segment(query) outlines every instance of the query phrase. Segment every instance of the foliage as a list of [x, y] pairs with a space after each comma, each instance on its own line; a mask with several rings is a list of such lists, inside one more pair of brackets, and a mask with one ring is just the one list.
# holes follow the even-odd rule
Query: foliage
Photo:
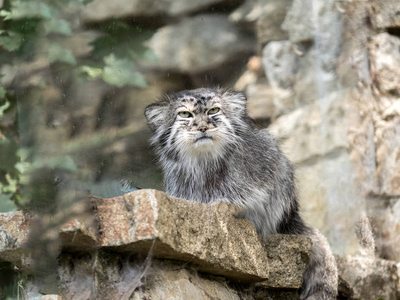
[[[0, 211], [10, 211], [15, 210], [15, 206], [13, 202], [10, 201], [12, 196], [16, 193], [18, 180], [10, 174], [13, 172], [13, 168], [8, 163], [10, 158], [15, 150], [15, 147], [13, 147], [12, 142], [7, 138], [6, 134], [3, 133], [0, 127], [0, 154], [5, 162], [0, 164], [1, 172], [3, 177], [0, 181]], [[4, 115], [5, 111], [10, 107], [10, 102], [5, 99], [5, 90], [2, 86], [0, 89], [1, 99], [3, 100], [0, 106], [0, 121]]]
[[[8, 300], [21, 299], [25, 299], [26, 292], [24, 287], [29, 279], [30, 275], [24, 274], [19, 270], [17, 266], [9, 262], [0, 262], [0, 271], [1, 269], [0, 278], [0, 299]], [[41, 295], [38, 293], [34, 293], [38, 298], [39, 299]]]
[[[153, 53], [143, 43], [150, 38], [153, 32], [140, 29], [121, 20], [112, 20], [95, 28], [100, 34], [91, 44], [92, 50], [90, 55], [83, 57], [77, 57], [72, 49], [65, 45], [65, 40], [75, 34], [76, 12], [91, 0], [4, 0], [0, 10], [0, 71], [5, 66], [10, 66], [18, 71], [25, 64], [45, 60], [48, 65], [56, 67], [60, 74], [61, 78], [73, 77], [85, 80], [100, 78], [105, 82], [118, 88], [125, 86], [146, 87], [145, 75], [140, 72], [138, 61], [150, 61], [155, 59]], [[76, 172], [77, 168], [72, 158], [61, 153], [57, 156], [49, 157], [38, 155], [34, 145], [23, 149], [19, 142], [19, 129], [18, 118], [22, 118], [17, 111], [17, 98], [7, 86], [0, 85], [0, 212], [14, 210], [18, 207], [24, 207], [34, 195], [37, 195], [40, 184], [36, 184], [32, 177], [39, 173], [48, 172], [49, 176], [41, 176], [46, 179], [51, 178], [61, 171], [71, 173]], [[52, 195], [45, 192], [44, 196], [49, 197]], [[43, 194], [41, 189], [38, 194]], [[6, 74], [0, 74], [0, 78]], [[54, 184], [50, 179], [50, 185]]]
[[129, 26], [125, 23], [119, 20], [113, 20], [101, 25], [100, 29], [105, 34], [98, 38], [92, 43], [93, 47], [93, 51], [91, 56], [92, 60], [87, 63], [89, 64], [81, 66], [80, 71], [85, 74], [90, 78], [96, 78], [101, 76], [105, 82], [118, 87], [126, 85], [131, 85], [141, 87], [146, 87], [146, 82], [144, 76], [139, 72], [132, 71], [136, 66], [135, 61], [153, 61], [156, 59], [151, 49], [144, 46], [144, 42], [151, 37], [152, 32]]

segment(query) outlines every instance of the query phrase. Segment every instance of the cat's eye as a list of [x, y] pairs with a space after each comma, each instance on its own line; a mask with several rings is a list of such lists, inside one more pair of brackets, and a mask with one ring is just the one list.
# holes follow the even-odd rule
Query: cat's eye
[[220, 110], [220, 108], [216, 107], [214, 108], [213, 108], [209, 110], [208, 110], [207, 114], [210, 115], [212, 115], [218, 113]]
[[181, 111], [183, 112], [179, 112], [178, 115], [183, 118], [188, 118], [192, 117], [192, 114], [190, 112], [186, 111]]

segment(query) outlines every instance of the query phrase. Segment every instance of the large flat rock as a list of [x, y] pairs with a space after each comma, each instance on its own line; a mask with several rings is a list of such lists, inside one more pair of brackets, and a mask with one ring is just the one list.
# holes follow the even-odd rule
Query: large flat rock
[[[308, 262], [311, 246], [310, 239], [298, 236], [276, 235], [265, 241], [261, 242], [252, 224], [247, 220], [235, 218], [238, 207], [226, 203], [206, 204], [170, 197], [163, 192], [155, 190], [138, 190], [121, 196], [107, 199], [92, 197], [77, 203], [70, 208], [71, 218], [65, 209], [51, 218], [54, 220], [66, 220], [59, 227], [59, 248], [61, 252], [58, 259], [58, 270], [63, 293], [92, 293], [108, 295], [107, 289], [117, 292], [121, 284], [133, 276], [129, 271], [122, 279], [120, 265], [126, 265], [128, 270], [132, 269], [132, 258], [143, 266], [139, 268], [144, 275], [147, 269], [146, 265], [151, 261], [172, 260], [181, 268], [191, 267], [202, 273], [222, 276], [229, 280], [238, 281], [245, 284], [263, 282], [262, 288], [282, 288], [297, 289], [301, 285], [302, 275]], [[40, 243], [32, 244], [32, 239], [40, 240], [41, 236], [48, 237], [45, 227], [37, 227], [48, 222], [47, 216], [31, 215], [22, 212], [0, 213], [0, 260], [11, 262], [19, 268], [23, 267], [31, 272], [36, 270], [27, 258], [40, 259], [36, 256], [31, 256]], [[93, 283], [100, 281], [109, 283], [106, 288], [97, 285], [92, 292]], [[44, 234], [37, 234], [38, 228]]]
[[259, 242], [253, 225], [246, 220], [237, 219], [234, 217], [235, 209], [225, 204], [210, 205], [169, 197], [165, 193], [154, 190], [141, 190], [110, 199], [95, 199], [94, 203], [100, 231], [99, 246], [109, 247], [118, 252], [144, 252], [152, 250], [153, 257], [171, 259], [190, 262], [198, 266], [199, 270], [240, 280], [251, 280], [260, 281], [268, 278], [268, 259], [265, 251]]

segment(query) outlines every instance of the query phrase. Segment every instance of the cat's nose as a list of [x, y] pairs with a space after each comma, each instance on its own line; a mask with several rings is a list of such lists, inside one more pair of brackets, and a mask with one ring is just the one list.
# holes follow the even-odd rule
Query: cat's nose
[[207, 129], [207, 127], [206, 126], [202, 126], [198, 128], [198, 130], [204, 133]]

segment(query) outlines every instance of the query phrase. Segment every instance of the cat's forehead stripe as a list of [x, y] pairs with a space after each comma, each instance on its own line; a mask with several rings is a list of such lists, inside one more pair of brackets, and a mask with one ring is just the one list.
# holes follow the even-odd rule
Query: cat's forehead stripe
[[190, 97], [186, 97], [185, 96], [178, 98], [178, 100], [179, 102], [191, 104], [196, 105], [208, 105], [206, 104], [211, 103], [213, 104], [217, 102], [218, 98], [212, 97], [205, 97], [207, 98], [201, 97], [196, 98]]
[[209, 108], [218, 106], [220, 105], [215, 105], [215, 101], [211, 101], [213, 102], [207, 102], [202, 105], [200, 105], [197, 103], [189, 103], [183, 102], [179, 107], [178, 105], [177, 110], [181, 110], [183, 109], [199, 113], [205, 109], [209, 109]]
[[183, 110], [194, 111], [196, 108], [197, 107], [189, 104], [186, 104], [178, 106], [178, 108], [176, 109], [180, 110], [185, 109]]

